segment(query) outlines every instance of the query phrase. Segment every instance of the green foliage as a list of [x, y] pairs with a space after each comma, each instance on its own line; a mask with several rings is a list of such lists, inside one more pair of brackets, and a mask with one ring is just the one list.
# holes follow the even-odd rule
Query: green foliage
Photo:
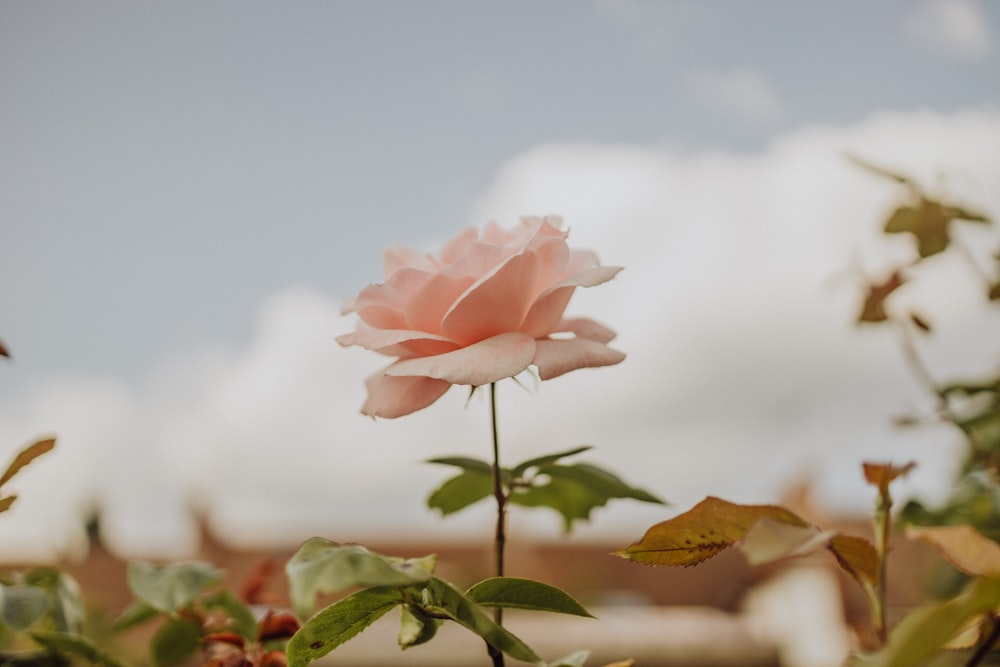
[[35, 631], [30, 634], [33, 640], [39, 645], [49, 651], [60, 655], [73, 657], [85, 660], [94, 665], [108, 667], [126, 667], [124, 663], [98, 648], [93, 641], [81, 635], [52, 631]]
[[926, 664], [925, 660], [950, 646], [953, 639], [966, 627], [969, 622], [1000, 608], [1000, 577], [981, 577], [973, 580], [961, 594], [945, 601], [921, 607], [904, 617], [893, 629], [885, 646], [872, 655], [859, 656], [854, 664], [866, 667], [905, 667]]
[[314, 606], [316, 597], [319, 593], [334, 593], [353, 587], [405, 586], [429, 581], [437, 560], [433, 555], [417, 559], [404, 559], [376, 554], [359, 545], [342, 545], [320, 538], [312, 538], [301, 547], [286, 565], [293, 608], [300, 618], [305, 618]]
[[518, 660], [543, 664], [529, 647], [487, 615], [485, 608], [507, 608], [558, 613], [589, 617], [589, 612], [567, 593], [543, 583], [531, 580], [497, 577], [480, 582], [464, 593], [433, 575], [435, 560], [432, 556], [416, 559], [404, 559], [377, 554], [357, 545], [340, 545], [317, 537], [303, 545], [290, 561], [287, 570], [294, 603], [302, 618], [308, 614], [320, 593], [331, 593], [357, 587], [361, 589], [329, 605], [310, 618], [287, 644], [288, 665], [300, 666], [322, 657], [352, 638], [394, 608], [401, 607], [401, 619], [398, 640], [402, 649], [421, 644], [433, 638], [443, 621], [453, 621], [478, 635], [494, 648]]
[[399, 587], [383, 586], [361, 590], [325, 608], [310, 619], [290, 640], [286, 649], [289, 667], [303, 667], [313, 661], [326, 655], [334, 649], [355, 636], [392, 609], [406, 601]]
[[[593, 509], [605, 506], [611, 499], [631, 499], [664, 505], [662, 500], [647, 491], [629, 485], [606, 469], [587, 463], [564, 464], [562, 460], [589, 450], [590, 446], [582, 446], [565, 451], [532, 458], [512, 467], [501, 469], [502, 492], [506, 502], [526, 507], [546, 507], [561, 514], [566, 532], [570, 532], [575, 521], [588, 520]], [[438, 510], [444, 515], [452, 514], [494, 494], [492, 466], [487, 462], [467, 457], [434, 458], [428, 462], [461, 468], [459, 474], [447, 480], [432, 492], [427, 502], [430, 508]]]
[[203, 633], [200, 624], [189, 618], [169, 618], [162, 624], [153, 637], [151, 647], [151, 654], [154, 665], [159, 666], [175, 664], [184, 660], [195, 654], [199, 647]]
[[559, 613], [594, 618], [578, 601], [561, 589], [544, 583], [528, 579], [507, 577], [495, 577], [478, 582], [466, 592], [465, 596], [482, 607], [500, 607]]
[[127, 579], [130, 590], [137, 599], [157, 610], [169, 614], [180, 610], [190, 605], [206, 586], [217, 583], [221, 578], [221, 572], [210, 564], [201, 562], [181, 562], [159, 565], [143, 561], [132, 561], [128, 564]]
[[27, 629], [40, 619], [48, 612], [49, 606], [48, 596], [45, 590], [35, 586], [20, 584], [0, 587], [0, 595], [2, 595], [2, 608], [0, 616], [6, 626], [19, 631]]

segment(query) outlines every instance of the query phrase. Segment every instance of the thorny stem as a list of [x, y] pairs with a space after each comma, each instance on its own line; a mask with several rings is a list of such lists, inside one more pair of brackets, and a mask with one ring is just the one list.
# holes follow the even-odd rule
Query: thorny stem
[[[492, 470], [493, 493], [497, 506], [497, 516], [494, 541], [494, 554], [496, 577], [504, 576], [504, 552], [506, 539], [505, 524], [505, 516], [507, 497], [503, 488], [502, 471], [500, 466], [498, 424], [496, 404], [496, 382], [490, 384], [490, 403], [493, 461]], [[488, 651], [495, 667], [504, 667], [504, 657], [501, 651], [488, 644]], [[497, 624], [502, 626], [503, 619], [502, 608], [498, 607], [494, 609], [494, 619]]]

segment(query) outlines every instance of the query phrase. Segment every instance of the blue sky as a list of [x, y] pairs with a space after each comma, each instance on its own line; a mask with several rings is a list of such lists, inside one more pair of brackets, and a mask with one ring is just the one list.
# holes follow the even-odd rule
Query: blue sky
[[[393, 2], [0, 3], [0, 335], [16, 358], [0, 370], [0, 437], [11, 451], [34, 434], [54, 430], [63, 438], [65, 467], [76, 461], [168, 460], [161, 503], [138, 504], [132, 523], [205, 488], [204, 467], [214, 470], [253, 400], [233, 386], [300, 397], [285, 412], [312, 407], [301, 436], [313, 454], [357, 428], [378, 442], [400, 427], [353, 425], [364, 375], [379, 363], [333, 347], [332, 339], [352, 322], [329, 317], [337, 302], [380, 276], [381, 251], [394, 242], [430, 249], [466, 224], [511, 223], [518, 214], [563, 213], [575, 238], [628, 271], [580, 307], [606, 308], [635, 364], [648, 366], [656, 337], [672, 335], [670, 349], [692, 365], [664, 360], [661, 395], [704, 420], [649, 426], [664, 407], [622, 397], [620, 410], [603, 420], [686, 439], [726, 440], [711, 421], [715, 372], [751, 386], [760, 371], [747, 361], [782, 338], [763, 324], [748, 335], [724, 336], [729, 319], [801, 321], [794, 296], [772, 298], [780, 285], [819, 287], [857, 260], [879, 266], [859, 239], [898, 192], [832, 161], [848, 146], [918, 175], [995, 213], [1000, 93], [1000, 5], [970, 0], [903, 2], [606, 2]], [[290, 371], [309, 360], [285, 358], [275, 314], [317, 335], [315, 355], [329, 343], [334, 385]], [[72, 485], [66, 505], [104, 494], [127, 504], [134, 489], [103, 480]], [[759, 498], [812, 455], [771, 453], [784, 463], [756, 489], [736, 486], [734, 492]], [[653, 434], [604, 459], [607, 464], [643, 473]], [[854, 294], [850, 287], [812, 293], [815, 301], [830, 298], [831, 322], [849, 322]], [[271, 508], [254, 463], [247, 463], [235, 490]], [[754, 394], [774, 394], [774, 423], [790, 423], [781, 374]], [[751, 400], [727, 418], [736, 432], [751, 434], [762, 410]], [[794, 362], [824, 380], [823, 354], [810, 347]], [[47, 473], [41, 463], [24, 484], [51, 488], [65, 471]], [[797, 419], [827, 433], [820, 410], [799, 406]], [[563, 391], [542, 386], [534, 400], [548, 414]], [[432, 432], [460, 406], [412, 420]], [[675, 480], [651, 476], [640, 481], [673, 499]], [[909, 404], [898, 397], [863, 414], [872, 420]], [[804, 429], [781, 437], [790, 451], [816, 434]], [[594, 372], [592, 381], [634, 383], [633, 376]], [[960, 331], [979, 342], [997, 339], [977, 324]], [[276, 414], [267, 422], [279, 439], [289, 415]], [[879, 356], [892, 369], [900, 365], [885, 341], [884, 354], [857, 352]], [[167, 430], [205, 445], [178, 448]], [[741, 287], [709, 294], [713, 278], [730, 285]], [[860, 449], [881, 442], [874, 433], [858, 438]], [[860, 220], [833, 232], [845, 214]], [[688, 479], [706, 473], [694, 460]], [[758, 440], [778, 437], [762, 425]]]

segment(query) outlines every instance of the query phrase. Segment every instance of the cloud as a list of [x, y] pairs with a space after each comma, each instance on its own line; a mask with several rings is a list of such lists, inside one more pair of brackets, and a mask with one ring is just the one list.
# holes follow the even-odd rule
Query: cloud
[[688, 76], [687, 87], [694, 100], [703, 107], [723, 117], [735, 118], [753, 123], [771, 123], [780, 119], [783, 114], [783, 106], [777, 92], [769, 79], [761, 71], [744, 67], [725, 72], [706, 70], [695, 70]]
[[992, 47], [992, 39], [987, 21], [976, 3], [970, 0], [923, 0], [906, 18], [903, 25], [904, 32], [908, 38], [925, 47], [949, 55], [964, 57], [975, 57], [988, 54]]
[[[839, 510], [861, 511], [872, 500], [858, 473], [861, 460], [917, 460], [921, 467], [901, 487], [903, 493], [941, 494], [950, 477], [959, 443], [949, 430], [930, 428], [901, 433], [889, 426], [892, 414], [928, 408], [929, 402], [909, 375], [890, 333], [852, 328], [860, 297], [859, 270], [874, 275], [907, 253], [907, 238], [882, 239], [877, 228], [899, 194], [893, 183], [872, 176], [844, 159], [848, 152], [908, 173], [963, 202], [993, 212], [1000, 211], [1000, 112], [885, 114], [845, 127], [810, 126], [784, 135], [759, 154], [697, 153], [624, 145], [559, 144], [538, 147], [509, 161], [472, 211], [472, 220], [511, 222], [520, 214], [562, 213], [571, 229], [571, 244], [596, 249], [605, 263], [627, 266], [613, 282], [577, 293], [568, 313], [595, 317], [615, 327], [628, 360], [616, 367], [578, 371], [545, 383], [502, 383], [499, 406], [503, 458], [508, 463], [581, 444], [596, 445], [589, 457], [683, 508], [710, 494], [746, 502], [775, 502], [791, 479], [814, 472], [820, 495]], [[388, 533], [489, 540], [488, 505], [443, 521], [424, 508], [424, 498], [449, 472], [421, 462], [444, 454], [489, 457], [489, 426], [485, 397], [455, 388], [434, 406], [400, 420], [376, 422], [359, 416], [364, 379], [387, 361], [363, 350], [337, 348], [332, 338], [353, 325], [329, 296], [305, 287], [283, 291], [262, 304], [249, 344], [227, 349], [184, 350], [137, 388], [100, 378], [52, 378], [0, 407], [0, 441], [14, 448], [43, 431], [59, 435], [59, 448], [17, 477], [18, 505], [0, 520], [0, 540], [25, 554], [70, 553], [81, 545], [83, 516], [98, 503], [109, 543], [123, 554], [171, 556], [192, 550], [198, 531], [188, 512], [198, 508], [222, 538], [239, 545], [292, 544], [314, 535], [353, 542]], [[997, 317], [988, 318], [966, 268], [943, 257], [926, 267], [943, 275], [941, 284], [916, 280], [906, 296], [940, 327], [925, 349], [933, 368], [977, 375], [996, 355]], [[598, 511], [579, 539], [611, 535], [626, 542], [671, 510], [623, 502]], [[556, 535], [559, 521], [545, 514], [514, 511], [518, 534]], [[964, 227], [960, 232], [980, 259], [997, 245], [996, 230]]]
[[597, 16], [608, 23], [624, 27], [632, 31], [637, 35], [636, 42], [643, 53], [650, 56], [664, 56], [672, 51], [678, 32], [702, 25], [712, 20], [711, 10], [704, 3], [688, 2], [663, 3], [652, 0], [595, 0], [594, 7]]

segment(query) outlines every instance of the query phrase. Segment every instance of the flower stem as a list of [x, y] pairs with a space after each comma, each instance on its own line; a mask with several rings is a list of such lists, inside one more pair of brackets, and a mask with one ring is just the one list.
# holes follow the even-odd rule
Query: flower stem
[[[493, 494], [495, 498], [497, 507], [497, 515], [494, 542], [494, 550], [495, 572], [498, 577], [504, 576], [504, 552], [506, 540], [505, 517], [507, 497], [503, 486], [502, 471], [500, 466], [498, 424], [496, 402], [496, 382], [490, 384], [490, 403], [493, 459], [492, 470]], [[492, 646], [488, 645], [488, 651], [495, 667], [504, 667], [504, 657], [502, 652]], [[494, 609], [494, 619], [497, 624], [502, 626], [503, 620], [502, 608], [498, 607]]]
[[887, 573], [888, 555], [892, 526], [891, 517], [892, 499], [886, 486], [880, 493], [876, 506], [875, 517], [875, 544], [877, 560], [878, 584], [873, 612], [874, 629], [880, 644], [884, 646], [888, 637], [887, 614]]

